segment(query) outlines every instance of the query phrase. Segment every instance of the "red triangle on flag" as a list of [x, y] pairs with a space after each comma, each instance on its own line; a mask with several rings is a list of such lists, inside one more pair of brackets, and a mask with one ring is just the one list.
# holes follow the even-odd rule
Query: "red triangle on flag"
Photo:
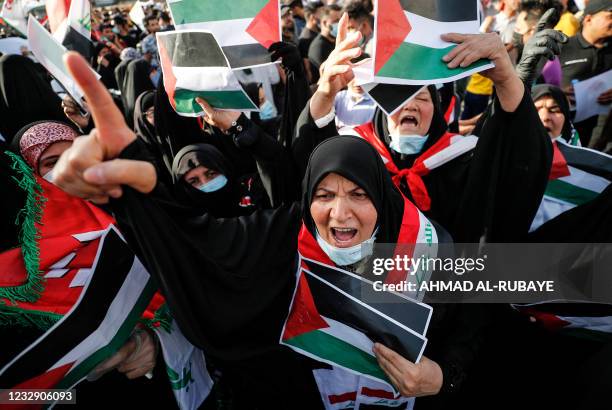
[[74, 364], [74, 362], [72, 362], [56, 368], [33, 378], [23, 382], [18, 385], [13, 387], [13, 389], [52, 389], [56, 387], [70, 370]]
[[375, 62], [375, 74], [378, 73], [404, 41], [404, 40], [411, 30], [411, 26], [404, 12], [399, 0], [378, 0], [376, 28], [377, 34]]
[[306, 333], [320, 329], [330, 327], [320, 315], [317, 309], [306, 278], [304, 277], [305, 273], [301, 272], [297, 289], [292, 308], [286, 323], [282, 339], [287, 340], [300, 335]]
[[553, 158], [552, 165], [549, 177], [549, 180], [553, 180], [570, 175], [570, 171], [567, 163], [556, 142], [553, 142]]
[[266, 48], [268, 48], [274, 43], [280, 41], [281, 37], [279, 19], [279, 0], [269, 0], [267, 3], [254, 18], [245, 31]]

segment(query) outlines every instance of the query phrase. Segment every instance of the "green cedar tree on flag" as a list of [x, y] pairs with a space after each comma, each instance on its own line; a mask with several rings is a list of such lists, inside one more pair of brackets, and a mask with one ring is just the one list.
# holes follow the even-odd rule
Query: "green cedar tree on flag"
[[199, 104], [195, 101], [196, 97], [200, 97], [207, 101], [213, 108], [247, 111], [259, 109], [250, 99], [238, 81], [228, 63], [226, 58], [212, 33], [201, 30], [180, 30], [168, 32], [157, 33], [158, 48], [163, 74], [164, 86], [171, 104], [177, 113], [184, 116], [196, 117], [202, 115], [203, 111]]
[[240, 0], [228, 1], [206, 0], [169, 0], [168, 4], [177, 29], [199, 29], [208, 30], [212, 32], [222, 48], [232, 68], [244, 68], [271, 63], [269, 54], [267, 50], [271, 44], [281, 41], [280, 14], [280, 0]]
[[401, 84], [428, 84], [452, 81], [492, 67], [488, 60], [480, 60], [467, 67], [450, 69], [442, 59], [456, 45], [441, 40], [440, 35], [447, 33], [478, 33], [479, 26], [478, 9], [478, 0], [378, 0], [376, 7], [375, 34], [374, 82]]

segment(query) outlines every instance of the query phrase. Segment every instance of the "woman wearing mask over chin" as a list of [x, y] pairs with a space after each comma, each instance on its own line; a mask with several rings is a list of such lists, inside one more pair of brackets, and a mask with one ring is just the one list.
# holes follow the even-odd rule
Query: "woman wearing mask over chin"
[[[496, 98], [488, 115], [481, 119], [476, 136], [465, 137], [448, 132], [436, 87], [431, 85], [419, 92], [391, 116], [378, 109], [371, 123], [354, 128], [353, 133], [369, 142], [382, 156], [395, 184], [422, 211], [448, 229], [456, 242], [479, 242], [482, 238], [490, 242], [519, 240], [526, 235], [545, 188], [552, 156], [550, 139], [540, 123], [529, 94], [514, 70], [503, 44], [495, 34], [447, 34], [441, 37], [445, 41], [460, 44], [442, 59], [450, 69], [465, 67], [482, 58], [490, 59], [496, 67], [481, 73], [493, 80], [496, 88]], [[345, 14], [340, 21], [336, 47], [323, 67], [319, 87], [302, 113], [297, 125], [298, 137], [292, 149], [302, 173], [309, 154], [322, 140], [337, 133], [334, 122], [334, 98], [354, 78], [351, 62], [361, 55], [359, 32], [348, 33], [348, 19]], [[407, 86], [385, 84], [377, 87], [386, 88], [392, 96], [408, 93]]]
[[53, 169], [62, 153], [71, 147], [74, 141], [79, 135], [72, 127], [64, 123], [56, 121], [40, 121], [28, 125], [22, 128], [15, 136], [13, 143], [13, 150], [21, 155], [34, 171], [35, 174], [40, 176], [49, 182], [53, 182]]
[[237, 178], [230, 163], [217, 148], [209, 144], [196, 144], [185, 147], [178, 152], [174, 160], [172, 170], [175, 186], [174, 193], [179, 202], [193, 208], [196, 213], [207, 212], [217, 217], [227, 217], [247, 215], [258, 209], [270, 208], [270, 204], [260, 178], [258, 174], [245, 175]]

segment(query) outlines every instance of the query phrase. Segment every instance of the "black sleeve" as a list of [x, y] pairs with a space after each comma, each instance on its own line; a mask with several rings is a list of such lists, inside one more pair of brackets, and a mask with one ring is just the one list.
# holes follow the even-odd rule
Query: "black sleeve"
[[303, 177], [311, 154], [319, 144], [328, 138], [339, 135], [335, 125], [335, 121], [331, 121], [328, 125], [322, 128], [318, 128], [310, 113], [310, 99], [302, 111], [296, 125], [296, 137], [292, 149], [293, 157], [298, 171], [298, 175], [300, 182]]
[[282, 145], [254, 123], [242, 115], [237, 122], [244, 130], [232, 137], [237, 147], [251, 154], [256, 162], [258, 173], [270, 201], [271, 207], [275, 208], [284, 203], [298, 201], [298, 195], [295, 169], [290, 154]]
[[[163, 185], [159, 184], [151, 194], [144, 195], [124, 186], [124, 195], [113, 203], [114, 212], [122, 233], [157, 282], [174, 317], [189, 340], [215, 357], [230, 360], [239, 360], [275, 347], [288, 311], [296, 276], [297, 235], [300, 225], [301, 212], [296, 204], [281, 207], [275, 210], [257, 211], [248, 216], [238, 218], [216, 219], [206, 214], [190, 218], [167, 194]], [[149, 158], [145, 147], [138, 139], [122, 152], [121, 157], [141, 160]]]
[[484, 233], [487, 242], [504, 242], [521, 241], [527, 233], [539, 206], [547, 183], [552, 161], [552, 146], [550, 138], [542, 125], [530, 95], [525, 90], [522, 101], [513, 113], [504, 112], [497, 100], [493, 104], [488, 117], [484, 120], [464, 184], [458, 212], [452, 231], [462, 233], [454, 238], [459, 242], [478, 242]]
[[283, 66], [286, 76], [283, 110], [280, 128], [280, 140], [283, 145], [288, 148], [292, 147], [296, 126], [300, 113], [306, 105], [311, 95], [311, 94], [302, 60], [298, 62], [293, 69]]

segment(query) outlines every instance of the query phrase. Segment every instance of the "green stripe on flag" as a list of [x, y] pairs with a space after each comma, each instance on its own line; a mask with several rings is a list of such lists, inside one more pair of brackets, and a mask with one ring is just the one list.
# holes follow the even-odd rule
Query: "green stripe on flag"
[[452, 77], [484, 65], [489, 64], [489, 60], [480, 60], [465, 68], [458, 67], [450, 70], [441, 58], [449, 53], [455, 46], [451, 46], [443, 49], [432, 48], [406, 42], [401, 45], [376, 75], [382, 77], [389, 77], [416, 80], [431, 80]]
[[565, 201], [572, 204], [579, 205], [592, 201], [599, 195], [599, 193], [583, 188], [571, 184], [561, 180], [553, 180], [548, 183], [545, 193], [545, 195], [561, 200]]
[[169, 4], [176, 25], [190, 24], [211, 21], [218, 21], [251, 18], [255, 17], [268, 2], [268, 0], [243, 0], [227, 1], [205, 0], [183, 0]]
[[231, 109], [235, 110], [250, 109], [257, 109], [242, 90], [226, 91], [196, 91], [181, 89], [177, 89], [174, 98], [176, 105], [176, 111], [183, 113], [198, 113], [202, 112], [202, 108], [195, 100], [196, 97], [200, 97], [207, 101], [212, 107], [220, 109]]
[[390, 381], [378, 364], [376, 357], [344, 341], [317, 329], [283, 341], [285, 343], [324, 359], [362, 374], [368, 375], [377, 379], [390, 383]]
[[69, 372], [65, 378], [54, 388], [59, 389], [66, 389], [70, 388], [85, 377], [98, 365], [119, 350], [128, 339], [131, 333], [156, 292], [157, 288], [152, 278], [150, 278], [138, 298], [132, 309], [110, 342], [95, 352]]

